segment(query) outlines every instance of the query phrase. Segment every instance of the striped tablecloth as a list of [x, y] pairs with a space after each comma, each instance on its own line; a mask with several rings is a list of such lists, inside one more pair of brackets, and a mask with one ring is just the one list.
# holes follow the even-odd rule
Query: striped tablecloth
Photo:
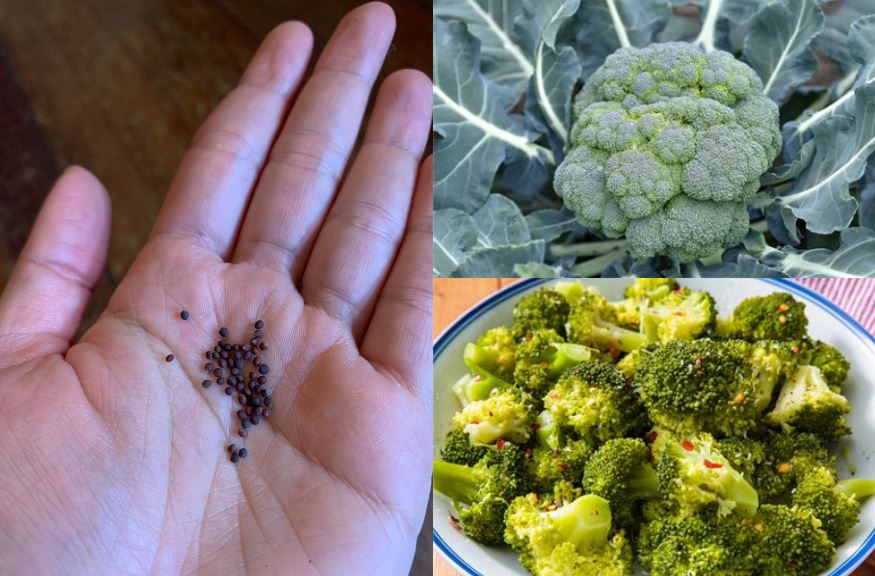
[[798, 282], [818, 292], [841, 308], [854, 318], [871, 333], [875, 334], [875, 280], [859, 278], [851, 279], [817, 278], [815, 279], [799, 279]]

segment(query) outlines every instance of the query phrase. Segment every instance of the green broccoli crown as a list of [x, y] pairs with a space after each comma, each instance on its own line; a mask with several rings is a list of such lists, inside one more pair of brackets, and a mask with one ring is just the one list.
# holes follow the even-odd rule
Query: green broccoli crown
[[589, 79], [575, 102], [570, 152], [555, 174], [555, 190], [583, 224], [613, 238], [626, 235], [634, 256], [673, 255], [685, 261], [707, 256], [738, 242], [750, 227], [744, 205], [759, 188], [759, 176], [766, 171], [781, 147], [777, 105], [762, 94], [762, 84], [753, 70], [721, 50], [705, 54], [688, 43], [663, 43], [641, 48], [624, 48], [612, 54]]
[[473, 466], [484, 457], [488, 448], [484, 446], [478, 446], [471, 444], [469, 434], [463, 430], [458, 428], [453, 428], [446, 436], [440, 451], [441, 459], [447, 462], [457, 464], [468, 466]]
[[716, 302], [708, 292], [681, 288], [673, 291], [643, 308], [641, 315], [641, 323], [642, 331], [651, 342], [666, 342], [672, 340], [690, 340], [700, 336], [713, 328], [717, 314]]
[[817, 576], [829, 566], [835, 552], [835, 547], [822, 527], [820, 521], [807, 510], [781, 505], [763, 505], [754, 519], [753, 528], [760, 533], [758, 550], [759, 564], [759, 574], [766, 576], [783, 576], [789, 573], [795, 576]]
[[586, 294], [574, 300], [571, 306], [568, 323], [569, 329], [568, 340], [583, 345], [609, 351], [617, 355], [621, 352], [630, 352], [643, 346], [646, 342], [646, 337], [639, 332], [625, 328], [619, 325], [616, 314], [604, 297], [598, 294]]
[[846, 492], [837, 489], [837, 483], [833, 470], [825, 467], [819, 467], [811, 470], [802, 477], [792, 495], [792, 505], [810, 511], [821, 523], [823, 529], [835, 545], [841, 544], [850, 530], [859, 521], [860, 502], [856, 494], [850, 491]]
[[524, 296], [516, 302], [513, 308], [513, 322], [512, 331], [514, 336], [519, 339], [536, 330], [545, 329], [553, 330], [563, 336], [569, 310], [569, 304], [563, 295], [551, 289], [542, 288]]
[[822, 439], [815, 434], [800, 432], [781, 432], [769, 434], [764, 441], [764, 457], [754, 473], [754, 483], [762, 498], [773, 500], [788, 499], [798, 480], [810, 471], [820, 467], [826, 467], [835, 473], [834, 460], [830, 455]]
[[516, 497], [526, 493], [528, 489], [525, 471], [525, 453], [517, 446], [506, 442], [500, 450], [491, 450], [473, 467], [436, 460], [433, 465], [433, 479], [434, 489], [452, 499], [457, 509], [463, 530], [472, 539], [485, 544], [500, 544], [503, 539], [505, 514], [510, 503]]
[[553, 329], [541, 328], [527, 333], [520, 342], [516, 351], [516, 362], [514, 370], [514, 384], [540, 396], [544, 395], [564, 371], [580, 363], [592, 359], [594, 351], [586, 346], [566, 343], [560, 334]]
[[794, 374], [785, 381], [773, 410], [766, 415], [766, 423], [789, 429], [816, 433], [828, 440], [833, 440], [851, 433], [844, 417], [851, 409], [849, 401], [842, 395], [831, 390], [819, 368], [808, 365], [804, 365], [797, 368]]
[[805, 304], [787, 293], [774, 293], [769, 295], [747, 298], [736, 307], [728, 321], [722, 324], [721, 331], [726, 336], [750, 341], [763, 340], [795, 340], [806, 334], [808, 321], [805, 312]]
[[477, 341], [466, 345], [463, 355], [464, 362], [473, 373], [483, 379], [494, 377], [506, 382], [512, 382], [515, 360], [516, 342], [510, 330], [505, 325], [490, 329], [479, 337]]
[[664, 498], [672, 500], [683, 510], [697, 510], [715, 505], [720, 516], [735, 513], [749, 517], [755, 513], [759, 504], [759, 498], [757, 492], [738, 470], [719, 452], [713, 437], [706, 433], [687, 436], [678, 436], [665, 431], [660, 431], [654, 443], [653, 448], [660, 491]]
[[756, 471], [766, 459], [766, 448], [762, 441], [753, 438], [733, 437], [727, 437], [717, 441], [715, 445], [718, 452], [724, 456], [733, 468], [742, 473], [750, 483], [755, 477]]
[[630, 576], [632, 572], [632, 548], [622, 531], [611, 537], [612, 517], [610, 505], [605, 499], [590, 494], [569, 499], [575, 492], [559, 484], [558, 492], [541, 497], [533, 493], [514, 500], [507, 511], [507, 524], [505, 540], [521, 554], [521, 561], [536, 576], [559, 576], [565, 574], [601, 574], [615, 576]]
[[753, 377], [753, 367], [748, 359], [750, 350], [744, 342], [700, 339], [689, 341], [672, 341], [656, 346], [646, 354], [638, 367], [635, 380], [651, 419], [660, 426], [679, 432], [691, 432], [699, 430], [729, 434], [740, 434], [756, 426], [760, 408], [759, 395], [763, 393], [759, 379]]
[[526, 393], [514, 388], [497, 389], [485, 400], [471, 402], [453, 416], [452, 420], [456, 427], [466, 432], [472, 444], [492, 444], [499, 440], [504, 440], [516, 443], [525, 443], [531, 435], [534, 415], [533, 399]]
[[615, 523], [620, 526], [631, 526], [634, 519], [634, 505], [638, 500], [658, 498], [659, 494], [656, 471], [649, 462], [649, 447], [639, 438], [619, 438], [609, 440], [596, 451], [586, 465], [583, 476], [583, 485], [586, 491], [604, 498], [609, 501], [615, 518]]
[[583, 474], [587, 462], [593, 454], [593, 447], [589, 441], [580, 439], [569, 439], [554, 449], [546, 446], [538, 446], [534, 448], [530, 465], [530, 473], [532, 477], [532, 483], [538, 487], [540, 492], [548, 491], [559, 482], [578, 483]]
[[823, 376], [832, 390], [839, 392], [846, 379], [850, 368], [850, 364], [845, 356], [836, 348], [822, 341], [814, 341], [811, 346], [808, 356], [808, 363], [820, 369]]
[[646, 428], [647, 418], [640, 401], [626, 378], [614, 366], [599, 362], [584, 362], [566, 372], [544, 398], [545, 408], [551, 412], [553, 419], [557, 425], [573, 429], [580, 437], [596, 442], [632, 435]]

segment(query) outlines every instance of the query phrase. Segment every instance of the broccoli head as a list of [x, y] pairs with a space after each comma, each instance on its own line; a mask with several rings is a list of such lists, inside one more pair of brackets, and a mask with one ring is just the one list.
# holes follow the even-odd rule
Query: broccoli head
[[809, 346], [807, 357], [807, 362], [811, 365], [819, 368], [823, 376], [827, 383], [833, 391], [840, 392], [850, 369], [850, 365], [846, 357], [838, 350], [834, 347], [822, 341], [813, 341]]
[[568, 341], [608, 351], [618, 356], [620, 352], [630, 352], [643, 346], [647, 341], [645, 336], [637, 331], [628, 329], [620, 326], [615, 312], [610, 306], [607, 300], [602, 295], [589, 293], [581, 296], [572, 302], [568, 324], [569, 331], [568, 336]]
[[570, 151], [555, 173], [554, 184], [556, 192], [584, 225], [609, 237], [626, 236], [634, 257], [665, 255], [688, 261], [711, 255], [742, 240], [750, 226], [745, 204], [759, 188], [759, 177], [768, 169], [781, 147], [777, 105], [762, 94], [762, 83], [753, 70], [724, 51], [704, 53], [689, 43], [672, 42], [639, 48], [627, 47], [614, 52], [588, 80], [575, 101]]
[[729, 318], [721, 321], [718, 326], [719, 333], [724, 336], [751, 341], [762, 340], [795, 340], [806, 335], [808, 322], [805, 312], [805, 304], [795, 299], [791, 294], [778, 292], [765, 296], [750, 297], [742, 301], [734, 310]]
[[522, 297], [513, 306], [513, 317], [512, 334], [518, 339], [522, 338], [531, 332], [543, 329], [553, 330], [563, 336], [569, 310], [569, 303], [563, 295], [551, 289], [541, 288]]
[[588, 492], [602, 497], [609, 501], [614, 515], [614, 521], [617, 526], [631, 527], [634, 520], [634, 507], [637, 501], [657, 498], [659, 494], [656, 471], [649, 461], [649, 447], [639, 438], [620, 438], [609, 440], [599, 448], [586, 464], [583, 476], [583, 487]]
[[[515, 361], [516, 343], [510, 330], [505, 325], [490, 329], [479, 337], [477, 341], [467, 343], [463, 353], [463, 360], [473, 374], [485, 381], [491, 378], [496, 378], [503, 382], [512, 382]], [[484, 398], [472, 398], [476, 400]]]
[[641, 329], [650, 342], [666, 342], [672, 340], [688, 340], [696, 338], [713, 328], [717, 314], [716, 304], [712, 296], [704, 291], [698, 291], [687, 288], [680, 288], [644, 307], [641, 313]]
[[524, 451], [514, 444], [506, 443], [498, 450], [491, 450], [473, 467], [436, 460], [433, 465], [433, 479], [434, 489], [452, 499], [459, 515], [460, 522], [465, 533], [474, 540], [486, 544], [498, 544], [502, 542], [505, 526], [505, 514], [511, 501], [527, 492]]
[[593, 454], [593, 448], [590, 442], [582, 439], [563, 438], [555, 449], [542, 445], [534, 447], [530, 464], [531, 483], [542, 491], [548, 491], [559, 482], [579, 483], [587, 462]]
[[815, 433], [830, 441], [851, 433], [844, 417], [850, 410], [850, 403], [844, 396], [831, 390], [819, 368], [808, 365], [802, 365], [784, 383], [773, 410], [766, 415], [767, 423], [788, 429]]
[[612, 517], [610, 505], [605, 499], [591, 494], [579, 496], [576, 491], [567, 486], [559, 485], [554, 493], [540, 497], [535, 493], [515, 499], [507, 510], [507, 523], [505, 539], [520, 555], [521, 562], [534, 576], [553, 576], [595, 574], [606, 576], [632, 576], [632, 547], [622, 531], [612, 535]]
[[815, 576], [823, 572], [830, 564], [836, 549], [821, 526], [821, 522], [808, 511], [797, 507], [767, 504], [762, 506], [753, 520], [753, 528], [759, 535], [757, 550], [759, 565], [758, 574], [765, 576], [784, 576], [789, 573], [795, 576]]
[[761, 462], [756, 465], [753, 475], [754, 483], [762, 498], [775, 501], [788, 500], [799, 479], [814, 469], [824, 467], [835, 473], [834, 460], [830, 455], [822, 439], [815, 434], [800, 432], [778, 432], [769, 434], [763, 441], [763, 457]]
[[516, 362], [514, 370], [514, 381], [516, 385], [542, 397], [565, 370], [593, 357], [594, 350], [578, 344], [567, 343], [554, 329], [538, 329], [528, 333], [520, 342], [516, 351]]
[[556, 425], [573, 429], [581, 438], [597, 442], [632, 435], [645, 429], [647, 425], [646, 414], [637, 396], [626, 378], [614, 366], [599, 362], [584, 362], [566, 372], [544, 398], [544, 405], [551, 413]]
[[501, 439], [517, 443], [525, 443], [531, 435], [533, 419], [533, 400], [526, 393], [513, 388], [496, 390], [485, 400], [474, 401], [465, 406], [462, 411], [455, 414], [452, 420], [456, 427], [467, 433], [472, 444], [491, 444]]
[[848, 532], [859, 521], [860, 499], [870, 496], [875, 488], [875, 481], [871, 480], [858, 479], [838, 484], [833, 470], [825, 467], [818, 467], [807, 472], [799, 482], [792, 496], [792, 505], [810, 511], [819, 521], [832, 542], [837, 545], [844, 541]]
[[484, 457], [488, 448], [484, 446], [480, 446], [471, 444], [469, 434], [460, 428], [455, 428], [447, 434], [441, 447], [440, 453], [442, 460], [447, 462], [469, 466], [473, 466]]

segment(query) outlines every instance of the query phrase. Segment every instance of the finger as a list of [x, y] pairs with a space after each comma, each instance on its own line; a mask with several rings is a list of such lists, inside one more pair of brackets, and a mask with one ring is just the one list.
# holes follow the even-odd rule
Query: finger
[[312, 34], [306, 26], [298, 22], [286, 22], [268, 34], [244, 73], [239, 84], [214, 110], [197, 133], [175, 176], [153, 232], [153, 236], [190, 237], [198, 243], [224, 257], [229, 254], [252, 189], [263, 166], [271, 145], [281, 126], [289, 105], [305, 71], [312, 52]]
[[60, 178], [47, 197], [0, 301], [0, 367], [55, 353], [64, 353], [77, 330], [92, 290], [105, 263], [110, 233], [110, 200], [101, 183], [88, 171], [79, 167], [70, 167]]
[[432, 308], [431, 273], [432, 253], [432, 182], [433, 160], [430, 156], [422, 165], [404, 239], [387, 281], [381, 291], [361, 348], [362, 354], [379, 368], [386, 370], [426, 400], [431, 398], [430, 387]]
[[406, 70], [391, 75], [383, 84], [378, 95], [365, 137], [343, 186], [329, 212], [316, 240], [303, 276], [302, 293], [308, 304], [316, 306], [351, 327], [353, 335], [360, 340], [380, 288], [395, 256], [403, 234], [421, 158], [431, 127], [431, 80], [420, 72]]
[[302, 90], [271, 153], [252, 200], [233, 257], [234, 262], [250, 261], [278, 270], [287, 271], [297, 262], [301, 272], [303, 259], [331, 202], [355, 141], [372, 87], [391, 41], [395, 25], [394, 14], [387, 5], [375, 2], [364, 5], [352, 11], [341, 21], [316, 64], [313, 74]]

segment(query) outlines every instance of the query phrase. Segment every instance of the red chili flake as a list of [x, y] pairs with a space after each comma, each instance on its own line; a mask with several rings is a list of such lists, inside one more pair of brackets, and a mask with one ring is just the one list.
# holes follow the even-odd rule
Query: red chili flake
[[658, 434], [655, 430], [651, 430], [653, 431], [648, 432], [647, 437], [646, 435], [648, 442], [650, 442], [651, 443], [655, 441], [658, 435]]
[[686, 312], [681, 310], [677, 311], [675, 313], [676, 316], [686, 316]]
[[613, 343], [609, 349], [609, 353], [614, 357], [618, 357], [621, 353], [621, 352]]
[[712, 462], [706, 459], [703, 462], [706, 468], [713, 469], [718, 469], [723, 467], [723, 465], [721, 464]]
[[777, 309], [780, 313], [784, 313], [788, 311], [789, 310], [789, 306], [785, 303], [781, 303], [777, 308]]
[[560, 462], [558, 465], [559, 468], [564, 471], [565, 470], [569, 468], [568, 464]]
[[800, 347], [796, 346], [795, 346], [790, 350], [795, 354], [799, 354], [801, 351]]
[[690, 442], [687, 440], [681, 440], [680, 444], [683, 449], [687, 451], [691, 451], [695, 448], [694, 444]]
[[496, 446], [498, 450], [502, 450], [504, 447], [506, 443], [503, 439], [499, 438], [496, 442]]
[[704, 372], [701, 370], [697, 370], [695, 374], [697, 377], [701, 377], [704, 376]]
[[480, 422], [476, 420], [474, 420], [470, 423], [477, 426]]
[[543, 362], [538, 365], [541, 369], [547, 369], [549, 366], [549, 364], [545, 362]]
[[527, 458], [531, 458], [533, 454], [533, 449], [530, 447], [525, 449], [525, 455]]
[[531, 425], [531, 429], [534, 431], [538, 431], [539, 430], [541, 426], [539, 423], [536, 422]]
[[448, 514], [449, 523], [452, 528], [458, 531], [462, 531], [462, 527], [460, 522], [458, 518], [454, 517], [452, 514]]

